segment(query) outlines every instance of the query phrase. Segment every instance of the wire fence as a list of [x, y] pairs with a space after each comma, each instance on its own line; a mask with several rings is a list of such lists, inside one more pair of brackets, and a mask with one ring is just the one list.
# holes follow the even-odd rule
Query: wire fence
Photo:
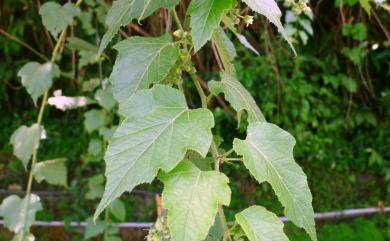
[[[347, 219], [360, 216], [367, 216], [379, 213], [387, 214], [390, 213], [390, 207], [373, 207], [369, 208], [348, 209], [336, 211], [323, 212], [315, 213], [315, 221], [330, 220], [338, 220]], [[70, 221], [72, 222], [54, 221], [36, 221], [32, 223], [32, 226], [45, 227], [66, 227], [83, 228], [87, 226], [87, 222]], [[34, 193], [42, 197], [51, 198], [67, 197], [72, 198], [72, 193], [61, 191], [34, 191]], [[114, 223], [113, 226], [120, 228], [150, 228], [153, 224], [153, 222], [125, 222], [123, 223]], [[149, 191], [136, 189], [131, 192], [125, 194], [130, 195], [139, 195], [159, 197], [160, 193]], [[23, 191], [0, 189], [0, 195], [13, 195], [11, 194], [22, 195], [26, 193]], [[279, 217], [281, 221], [285, 222], [289, 221], [287, 217], [281, 216], [283, 217]], [[4, 225], [4, 220], [0, 220], [0, 225]], [[233, 224], [233, 221], [228, 223]]]
[[[337, 211], [323, 212], [319, 213], [315, 213], [315, 221], [330, 220], [336, 220], [347, 219], [359, 216], [367, 216], [379, 213], [387, 214], [390, 213], [390, 207], [386, 207], [382, 208], [369, 208], [349, 209]], [[46, 227], [62, 227], [85, 228], [88, 224], [85, 222], [78, 222], [74, 221], [70, 222], [54, 221], [35, 221], [31, 226]], [[125, 222], [123, 223], [114, 223], [113, 226], [120, 228], [149, 228], [154, 224], [151, 222]], [[280, 221], [287, 222], [288, 218], [284, 217], [280, 217]], [[0, 220], [0, 225], [4, 225], [4, 220]], [[233, 224], [233, 222], [229, 222], [229, 224]]]

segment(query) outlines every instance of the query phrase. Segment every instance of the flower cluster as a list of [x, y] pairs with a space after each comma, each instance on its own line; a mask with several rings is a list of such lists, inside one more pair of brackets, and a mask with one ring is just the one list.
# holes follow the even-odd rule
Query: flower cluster
[[310, 7], [308, 6], [309, 0], [285, 0], [284, 3], [285, 6], [287, 7], [291, 7], [295, 15], [299, 15], [302, 13], [309, 14], [311, 11]]

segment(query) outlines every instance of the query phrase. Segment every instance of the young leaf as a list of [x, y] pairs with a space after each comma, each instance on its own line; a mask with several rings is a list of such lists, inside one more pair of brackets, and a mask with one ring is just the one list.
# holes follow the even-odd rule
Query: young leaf
[[255, 11], [264, 16], [278, 28], [278, 30], [282, 35], [288, 43], [292, 49], [296, 56], [296, 52], [290, 40], [289, 39], [288, 35], [283, 26], [281, 22], [282, 13], [279, 8], [275, 0], [242, 0], [254, 11]]
[[[222, 93], [224, 93], [226, 100], [229, 101], [233, 108], [238, 112], [245, 110], [248, 112], [248, 120], [250, 123], [255, 122], [265, 122], [265, 119], [262, 113], [253, 98], [250, 94], [245, 88], [236, 78], [234, 73], [225, 72], [221, 72], [221, 81], [209, 81], [209, 87], [210, 91], [215, 95]], [[231, 67], [232, 70], [235, 67]]]
[[317, 241], [314, 219], [314, 212], [312, 206], [312, 196], [309, 189], [306, 177], [300, 166], [294, 162], [293, 149], [296, 140], [287, 132], [273, 124], [263, 122], [261, 123], [251, 123], [248, 128], [246, 140], [235, 139], [233, 143], [233, 147], [237, 154], [242, 155], [244, 159], [244, 164], [259, 183], [266, 181], [270, 183], [280, 201], [285, 208], [285, 215], [294, 223], [299, 227], [303, 227], [313, 240]]
[[213, 115], [209, 110], [203, 109], [190, 110], [186, 105], [185, 97], [180, 91], [163, 85], [156, 85], [151, 89], [138, 91], [127, 101], [120, 106], [121, 113], [127, 118], [120, 125], [112, 138], [105, 155], [107, 181], [103, 197], [95, 213], [95, 218], [101, 213], [104, 208], [125, 191], [130, 191], [138, 184], [151, 182], [157, 174], [159, 169], [168, 172], [174, 168], [183, 158], [189, 149], [199, 152], [202, 156], [206, 155], [210, 146], [212, 137], [211, 129], [214, 125]]
[[134, 19], [140, 21], [152, 14], [156, 10], [159, 8], [163, 8], [170, 9], [178, 4], [179, 0], [118, 0], [113, 2], [113, 4], [107, 15], [106, 19], [106, 23], [108, 26], [108, 31], [104, 35], [102, 39], [98, 54], [100, 55], [121, 27], [129, 23]]
[[67, 170], [65, 164], [65, 159], [61, 158], [57, 159], [55, 159], [36, 163], [33, 168], [33, 174], [38, 183], [39, 183], [44, 180], [48, 183], [54, 185], [60, 185], [67, 186]]
[[114, 98], [113, 95], [113, 91], [110, 85], [106, 88], [97, 90], [95, 94], [95, 98], [100, 105], [106, 110], [109, 111], [114, 107], [116, 103]]
[[13, 154], [22, 161], [23, 165], [26, 169], [32, 154], [34, 150], [38, 148], [41, 134], [41, 128], [39, 124], [34, 124], [30, 127], [25, 126], [21, 126], [16, 130], [15, 130], [10, 139], [10, 142], [13, 146]]
[[283, 231], [283, 223], [276, 215], [271, 212], [260, 206], [252, 206], [235, 215], [237, 221], [240, 225], [249, 239], [251, 241], [287, 241], [289, 240]]
[[99, 220], [98, 220], [95, 222], [94, 222], [92, 217], [90, 217], [86, 220], [87, 224], [84, 235], [84, 240], [87, 240], [96, 236], [103, 233], [105, 228], [105, 224], [103, 221]]
[[22, 67], [19, 71], [17, 75], [21, 78], [22, 85], [25, 87], [32, 98], [35, 104], [38, 98], [46, 91], [51, 87], [54, 78], [60, 77], [60, 72], [58, 66], [54, 65], [49, 62], [42, 65], [36, 62], [29, 62]]
[[359, 0], [360, 4], [362, 7], [366, 12], [370, 17], [371, 15], [371, 9], [370, 0]]
[[253, 52], [257, 55], [259, 55], [259, 52], [252, 46], [244, 35], [237, 33], [235, 33], [236, 36], [240, 43], [245, 47]]
[[62, 6], [57, 3], [53, 2], [46, 2], [40, 7], [39, 12], [42, 18], [42, 21], [44, 25], [55, 38], [57, 38], [59, 33], [65, 29], [69, 25], [72, 23], [74, 17], [82, 15], [80, 9], [74, 4], [69, 2]]
[[103, 175], [99, 174], [89, 178], [87, 184], [89, 191], [86, 193], [85, 198], [90, 200], [100, 198], [102, 197], [104, 190], [104, 185], [103, 187], [104, 182], [104, 178]]
[[31, 225], [35, 219], [35, 215], [37, 211], [42, 210], [42, 207], [39, 196], [31, 193], [29, 202], [30, 202], [28, 210], [25, 210], [26, 203], [28, 199], [26, 197], [22, 199], [15, 195], [9, 196], [3, 200], [0, 206], [0, 214], [4, 219], [4, 226], [10, 230], [16, 233], [21, 232], [25, 233], [28, 232]]
[[225, 70], [231, 72], [235, 70], [229, 68], [234, 67], [230, 64], [234, 59], [236, 56], [236, 52], [235, 48], [233, 44], [225, 33], [222, 28], [219, 28], [215, 30], [213, 34], [212, 39], [218, 51], [219, 57], [221, 60], [223, 64], [223, 66]]
[[208, 234], [205, 240], [203, 241], [219, 241], [222, 239], [224, 232], [224, 228], [222, 224], [221, 220], [218, 214], [217, 214], [215, 218], [214, 224], [213, 225], [209, 230]]
[[224, 11], [230, 8], [232, 4], [232, 0], [192, 0], [188, 10], [191, 16], [191, 21], [190, 25], [192, 30], [191, 31], [192, 40], [194, 45], [195, 51], [196, 52], [212, 37], [213, 31], [219, 27], [222, 17]]
[[117, 199], [110, 204], [109, 208], [109, 212], [116, 218], [120, 221], [124, 221], [126, 217], [126, 211], [124, 203], [121, 200]]
[[220, 204], [229, 205], [231, 192], [228, 185], [229, 179], [222, 173], [214, 171], [202, 171], [189, 161], [185, 161], [180, 164], [171, 172], [161, 174], [160, 178], [164, 184], [164, 190], [162, 194], [163, 205], [168, 211], [168, 225], [170, 232], [172, 241], [179, 241], [183, 240], [190, 241], [199, 241], [205, 239], [211, 226], [214, 224], [215, 218]]
[[88, 133], [90, 133], [96, 130], [98, 130], [105, 125], [106, 118], [105, 114], [103, 110], [96, 110], [94, 109], [89, 111], [84, 114], [84, 126]]
[[170, 36], [163, 36], [156, 38], [132, 37], [120, 42], [114, 47], [119, 53], [114, 66], [113, 71], [110, 77], [113, 83], [113, 88], [114, 96], [119, 103], [127, 100], [136, 90], [148, 88], [150, 84], [161, 82], [168, 74], [170, 70], [174, 65], [179, 55], [178, 45], [172, 42]]

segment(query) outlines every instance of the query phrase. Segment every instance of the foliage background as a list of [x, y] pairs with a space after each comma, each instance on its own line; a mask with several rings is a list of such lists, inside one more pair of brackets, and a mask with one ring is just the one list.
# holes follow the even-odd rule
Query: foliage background
[[[293, 58], [290, 49], [268, 22], [258, 15], [253, 25], [249, 26], [245, 36], [260, 53], [259, 57], [235, 41], [239, 55], [235, 63], [240, 81], [249, 89], [267, 118], [296, 137], [295, 157], [307, 175], [314, 198], [314, 208], [316, 212], [348, 208], [378, 206], [389, 204], [390, 156], [389, 122], [390, 112], [390, 36], [386, 27], [390, 26], [389, 12], [372, 4], [371, 15], [367, 14], [358, 0], [312, 1], [313, 19], [303, 16], [296, 19], [285, 18], [289, 30], [295, 40], [298, 56]], [[42, 25], [38, 12], [40, 0], [2, 0], [0, 4], [0, 130], [0, 189], [23, 190], [26, 182], [27, 176], [20, 162], [12, 154], [9, 138], [16, 128], [35, 119], [37, 112], [31, 99], [16, 76], [18, 70], [29, 60], [43, 61], [29, 50], [7, 37], [5, 32], [26, 42], [43, 55], [49, 56], [53, 46], [53, 40]], [[92, 214], [97, 201], [83, 198], [91, 192], [100, 192], [91, 182], [91, 177], [103, 173], [104, 165], [102, 154], [97, 151], [92, 155], [90, 140], [97, 137], [84, 131], [84, 112], [97, 106], [63, 112], [50, 107], [45, 115], [45, 127], [49, 137], [43, 143], [38, 156], [42, 160], [66, 156], [67, 161], [70, 198], [59, 197], [43, 198], [45, 210], [38, 214], [38, 220], [84, 220]], [[74, 51], [66, 45], [61, 60], [62, 77], [54, 83], [54, 89], [60, 89], [68, 96], [84, 95], [93, 98], [94, 93], [82, 91], [83, 83], [93, 78], [103, 79], [109, 76], [115, 55], [114, 51], [107, 53], [107, 59], [102, 63], [95, 63], [79, 51]], [[228, 220], [232, 220], [234, 213], [251, 204], [257, 203], [265, 206], [280, 214], [282, 210], [268, 185], [258, 185], [239, 165], [232, 164], [223, 171], [232, 178], [231, 185], [233, 193], [231, 207], [226, 210]], [[384, 214], [369, 218], [361, 218], [346, 222], [319, 223], [319, 240], [388, 240], [390, 220]], [[96, 46], [104, 32], [104, 15], [110, 3], [102, 0], [90, 0], [82, 7], [83, 14], [69, 33]], [[126, 220], [137, 221], [152, 221], [156, 216], [154, 195], [127, 195], [121, 199], [126, 203]], [[228, 149], [234, 135], [244, 136], [245, 120], [237, 129], [234, 119], [214, 100], [216, 115], [216, 133], [224, 139], [222, 146]], [[140, 25], [134, 23], [123, 29], [122, 38], [126, 35], [143, 35], [158, 36], [165, 32], [161, 20], [165, 13], [161, 10]], [[201, 75], [205, 81], [217, 78], [217, 64], [213, 59], [211, 45], [194, 57]], [[71, 230], [35, 228], [39, 240], [50, 240], [61, 235], [66, 240], [82, 240], [81, 230]], [[288, 224], [287, 229], [292, 240], [307, 240], [304, 233]], [[62, 188], [34, 184], [33, 190], [66, 191]], [[161, 193], [161, 184], [157, 182], [150, 185], [144, 185], [139, 188]], [[136, 231], [122, 231], [123, 239], [135, 240]], [[197, 105], [196, 98], [188, 91], [187, 96], [191, 105]], [[0, 240], [8, 240], [9, 234], [1, 228]], [[91, 63], [80, 68], [82, 60]], [[187, 89], [195, 88], [188, 83]]]

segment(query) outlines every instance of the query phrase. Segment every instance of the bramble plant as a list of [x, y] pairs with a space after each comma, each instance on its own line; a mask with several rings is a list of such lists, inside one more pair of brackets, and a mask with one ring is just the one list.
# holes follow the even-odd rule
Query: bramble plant
[[[140, 21], [151, 15], [158, 9], [166, 9], [169, 17], [165, 35], [158, 37], [129, 37], [113, 46], [118, 53], [110, 78], [95, 94], [95, 99], [102, 109], [93, 109], [85, 114], [85, 127], [88, 132], [98, 131], [103, 140], [94, 138], [89, 145], [92, 151], [105, 145], [106, 179], [105, 189], [92, 221], [105, 230], [104, 240], [116, 240], [117, 236], [111, 236], [114, 232], [108, 231], [108, 208], [121, 219], [125, 218], [123, 203], [117, 201], [124, 192], [128, 192], [141, 183], [150, 183], [157, 178], [164, 184], [162, 199], [163, 214], [149, 232], [148, 240], [198, 241], [205, 240], [241, 240], [245, 236], [252, 241], [288, 240], [283, 230], [283, 224], [275, 214], [260, 206], [252, 206], [236, 214], [236, 223], [230, 228], [225, 218], [223, 206], [229, 206], [231, 193], [228, 177], [220, 171], [220, 166], [235, 161], [241, 162], [259, 183], [269, 182], [283, 207], [287, 218], [306, 231], [312, 240], [317, 241], [311, 195], [305, 174], [295, 162], [293, 155], [295, 138], [274, 124], [267, 122], [251, 95], [237, 79], [235, 68], [232, 62], [236, 56], [235, 48], [224, 29], [230, 31], [250, 50], [257, 52], [236, 29], [237, 22], [243, 21], [248, 25], [253, 22], [253, 16], [240, 16], [240, 7], [245, 4], [255, 12], [263, 15], [273, 23], [296, 53], [281, 22], [281, 11], [274, 0], [245, 0], [241, 3], [234, 0], [191, 0], [185, 16], [179, 16], [175, 9], [180, 4], [180, 0], [116, 0], [106, 16], [107, 31], [103, 37], [97, 55], [84, 50], [84, 64], [101, 60], [103, 52], [123, 26], [134, 20]], [[87, 105], [92, 100], [82, 97], [66, 97], [57, 92], [49, 99], [49, 91], [54, 79], [59, 77], [61, 72], [56, 62], [69, 27], [81, 13], [79, 0], [76, 4], [68, 3], [62, 6], [53, 2], [48, 2], [41, 6], [40, 13], [44, 25], [57, 41], [50, 61], [44, 64], [29, 62], [17, 73], [35, 103], [42, 96], [37, 122], [31, 126], [20, 126], [11, 137], [15, 156], [19, 158], [26, 169], [31, 159], [26, 195], [23, 199], [13, 195], [5, 199], [0, 207], [0, 216], [4, 217], [6, 226], [16, 234], [14, 240], [34, 240], [29, 228], [35, 218], [35, 213], [42, 208], [39, 197], [31, 192], [33, 178], [53, 184], [67, 186], [66, 169], [62, 158], [46, 161], [38, 161], [37, 154], [40, 140], [46, 135], [42, 124], [45, 107], [49, 104], [63, 110]], [[209, 105], [210, 100], [222, 93], [237, 113], [238, 123], [245, 111], [248, 124], [246, 140], [234, 139], [231, 150], [226, 151], [219, 147], [217, 137], [213, 136], [214, 118]], [[210, 40], [220, 68], [220, 80], [208, 82], [209, 95], [207, 95], [199, 80], [192, 56], [206, 45]], [[183, 82], [188, 80], [192, 81], [200, 98], [201, 108], [190, 109], [187, 104]], [[306, 1], [288, 1], [295, 13], [310, 12]], [[113, 132], [112, 117], [115, 104], [112, 95], [118, 103], [121, 122]], [[75, 48], [86, 43], [76, 38], [69, 38], [68, 43]], [[105, 210], [105, 223], [100, 223], [98, 217]], [[102, 178], [96, 176], [92, 184], [102, 182]], [[213, 159], [214, 170], [208, 167], [209, 159]], [[86, 239], [92, 236], [87, 234]]]

